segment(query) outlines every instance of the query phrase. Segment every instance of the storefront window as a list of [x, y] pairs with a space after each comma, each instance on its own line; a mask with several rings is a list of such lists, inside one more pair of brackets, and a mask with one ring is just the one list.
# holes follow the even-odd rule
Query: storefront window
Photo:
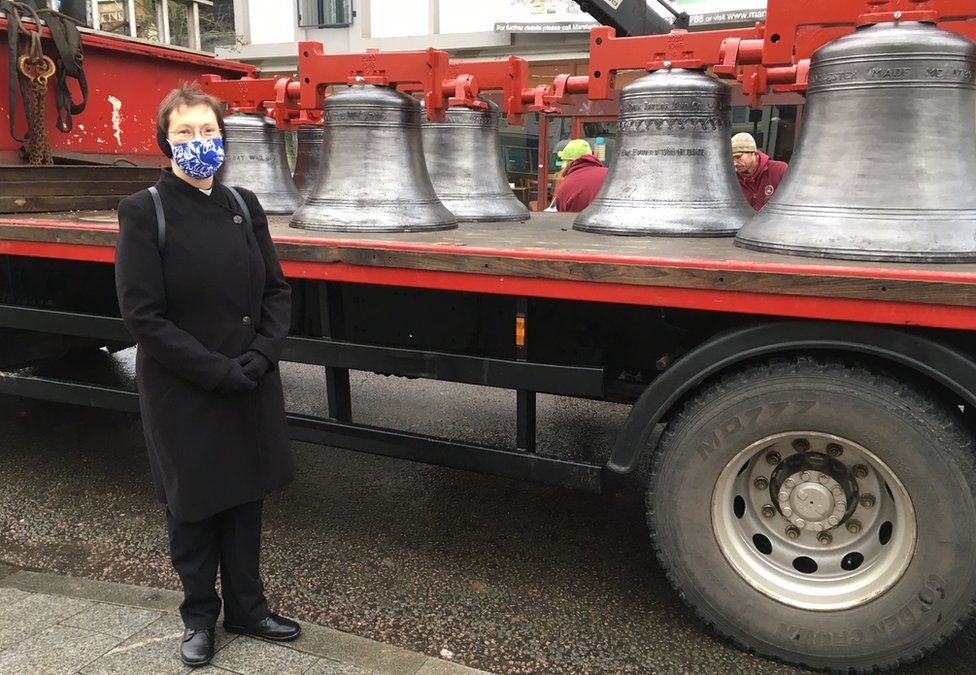
[[526, 114], [524, 126], [509, 125], [504, 115], [502, 115], [499, 130], [503, 165], [509, 182], [517, 197], [528, 206], [538, 198], [539, 130], [539, 114]]
[[589, 143], [594, 155], [598, 157], [605, 165], [609, 166], [613, 159], [617, 133], [617, 120], [603, 121], [582, 121], [580, 131], [580, 137], [584, 139]]
[[745, 106], [735, 106], [732, 110], [732, 123], [731, 134], [747, 132], [753, 135], [759, 149], [765, 152], [774, 159], [789, 162], [793, 155], [798, 105], [769, 105], [760, 110], [755, 110]]

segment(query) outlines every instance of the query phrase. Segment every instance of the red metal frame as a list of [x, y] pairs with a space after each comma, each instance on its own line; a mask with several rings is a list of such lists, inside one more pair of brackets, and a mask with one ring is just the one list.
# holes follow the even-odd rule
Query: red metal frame
[[540, 85], [533, 89], [523, 90], [523, 97], [526, 102], [533, 101], [528, 110], [538, 112], [560, 112], [559, 105], [564, 105], [571, 102], [570, 96], [576, 94], [585, 94], [589, 89], [590, 76], [575, 76], [567, 74], [561, 74], [555, 77], [552, 85]]
[[274, 119], [280, 128], [294, 130], [297, 126], [321, 124], [321, 108], [305, 110], [299, 107], [298, 102], [301, 84], [294, 78], [289, 76], [280, 76], [272, 78], [261, 78], [246, 76], [239, 79], [227, 80], [214, 75], [204, 75], [200, 80], [201, 88], [226, 103], [231, 113], [258, 113], [266, 115]]
[[260, 78], [252, 76], [245, 76], [239, 79], [227, 80], [212, 74], [208, 74], [200, 77], [200, 85], [203, 90], [225, 102], [232, 112], [265, 113], [270, 107], [270, 102], [274, 101], [276, 94], [276, 84], [280, 78]]
[[885, 22], [912, 21], [932, 22], [976, 41], [976, 4], [971, 0], [848, 0], [844, 2], [833, 0], [805, 0], [801, 3], [790, 0], [769, 0], [764, 25], [758, 23], [751, 38], [732, 34], [723, 44], [715, 72], [721, 76], [739, 80], [752, 105], [757, 106], [760, 97], [768, 91], [806, 91], [811, 57], [818, 48], [865, 25]]
[[[450, 60], [448, 70], [448, 79], [456, 81], [463, 78], [471, 78], [476, 91], [498, 90], [502, 92], [504, 111], [510, 125], [524, 125], [524, 115], [527, 109], [525, 103], [530, 102], [525, 100], [524, 92], [528, 89], [528, 62], [521, 57], [509, 56], [506, 60], [472, 61]], [[421, 87], [415, 84], [399, 87], [404, 91], [419, 91]]]
[[[444, 52], [430, 49], [426, 52], [384, 53], [373, 50], [361, 55], [324, 55], [320, 43], [300, 43], [301, 54], [298, 77], [284, 76], [261, 78], [250, 75], [237, 79], [226, 79], [210, 74], [200, 79], [202, 88], [225, 102], [231, 112], [260, 113], [272, 117], [281, 129], [291, 129], [304, 124], [320, 124], [326, 88], [332, 84], [372, 83], [397, 86], [400, 91], [425, 93], [425, 103], [434, 100], [433, 109], [428, 105], [428, 118], [442, 121], [444, 111], [449, 106], [487, 107], [486, 103], [476, 98], [480, 91], [497, 90], [502, 91], [503, 105], [509, 124], [522, 125], [526, 112], [559, 112], [558, 104], [569, 102], [569, 96], [587, 92], [587, 76], [557, 75], [552, 84], [528, 88], [528, 62], [524, 59], [512, 56], [505, 60], [483, 61], [448, 60], [447, 69], [443, 69]], [[389, 63], [396, 63], [396, 68], [388, 68]]]
[[[976, 7], [972, 0], [848, 0], [841, 2], [834, 0], [805, 0], [799, 3], [792, 0], [770, 0], [766, 10], [765, 29], [761, 47], [753, 43], [742, 47], [746, 54], [753, 53], [750, 58], [739, 63], [759, 62], [768, 67], [793, 65], [802, 59], [809, 58], [815, 50], [827, 42], [866, 24], [900, 21], [922, 21], [940, 23], [944, 28], [958, 32], [976, 40], [976, 23], [964, 20], [976, 17]], [[761, 61], [753, 61], [757, 51], [761, 57]]]
[[907, 21], [928, 21], [976, 40], [976, 5], [970, 0], [768, 0], [765, 23], [757, 23], [754, 28], [688, 32], [674, 29], [671, 34], [618, 38], [612, 28], [602, 27], [592, 29], [590, 37], [590, 79], [588, 96], [592, 100], [609, 98], [615, 72], [626, 70], [656, 70], [669, 67], [699, 69], [714, 67], [715, 74], [742, 82], [744, 93], [753, 107], [759, 107], [761, 96], [769, 92], [805, 92], [807, 87], [810, 59], [815, 49], [864, 25], [882, 22]]
[[251, 77], [229, 80], [214, 76], [205, 76], [200, 83], [204, 88], [227, 103], [233, 112], [263, 113], [271, 116], [280, 128], [293, 129], [298, 125], [320, 123], [327, 88], [336, 84], [374, 84], [396, 86], [402, 89], [424, 91], [427, 118], [442, 122], [447, 106], [456, 105], [485, 108], [485, 103], [477, 100], [478, 87], [474, 76], [452, 70], [448, 52], [432, 49], [410, 52], [380, 52], [372, 48], [361, 54], [325, 54], [321, 42], [299, 42], [298, 77], [255, 78]]
[[450, 58], [447, 52], [433, 49], [411, 52], [382, 52], [371, 50], [361, 54], [325, 54], [321, 42], [300, 42], [298, 63], [299, 95], [299, 107], [304, 110], [322, 109], [327, 86], [337, 84], [371, 84], [390, 85], [419, 84], [423, 90], [427, 117], [432, 121], [443, 121], [445, 109], [451, 105], [464, 105], [472, 107], [484, 107], [484, 103], [477, 100], [478, 90], [473, 78], [465, 75], [451, 76]]
[[689, 32], [685, 30], [676, 30], [664, 35], [617, 37], [614, 29], [609, 27], [598, 27], [591, 30], [590, 39], [590, 70], [588, 96], [591, 100], [611, 98], [614, 75], [617, 71], [632, 70], [646, 70], [651, 71], [669, 67], [699, 69], [721, 62], [720, 54], [723, 41], [731, 37], [743, 39], [756, 37], [756, 28]]

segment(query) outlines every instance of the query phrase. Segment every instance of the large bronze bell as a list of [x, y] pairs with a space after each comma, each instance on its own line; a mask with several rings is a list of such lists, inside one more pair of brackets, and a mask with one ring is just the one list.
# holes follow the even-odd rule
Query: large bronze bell
[[890, 261], [952, 262], [976, 260], [976, 120], [976, 43], [930, 24], [906, 23], [865, 26], [822, 47], [812, 55], [806, 109], [794, 159], [781, 185], [759, 215], [739, 233], [736, 244], [751, 249], [820, 257]]
[[427, 168], [436, 193], [442, 202], [461, 222], [476, 221], [523, 221], [529, 218], [528, 208], [514, 196], [502, 163], [501, 143], [498, 130], [500, 117], [497, 105], [487, 100], [488, 108], [449, 107], [444, 122], [432, 122], [425, 120], [423, 124], [423, 145]]
[[401, 232], [451, 229], [457, 226], [457, 219], [437, 198], [424, 161], [421, 127], [421, 108], [418, 100], [389, 87], [368, 84], [351, 86], [326, 98], [323, 115], [324, 140], [318, 177], [309, 197], [291, 219], [290, 226], [297, 228], [349, 232]]
[[225, 129], [225, 160], [217, 176], [220, 181], [228, 185], [244, 187], [252, 191], [260, 202], [265, 212], [271, 214], [291, 214], [302, 204], [302, 198], [294, 184], [286, 156], [284, 134], [277, 129], [273, 120], [257, 114], [239, 113], [227, 117], [224, 121]]
[[625, 86], [621, 91], [616, 151], [605, 181], [596, 198], [574, 221], [574, 229], [603, 234], [669, 236], [731, 236], [752, 217], [754, 212], [745, 200], [737, 182], [731, 160], [730, 125], [730, 88], [725, 84], [696, 70], [666, 69], [651, 73]]
[[317, 178], [319, 169], [323, 142], [323, 129], [321, 125], [304, 125], [299, 127], [297, 134], [297, 146], [295, 167], [293, 177], [296, 186], [304, 200], [308, 197]]

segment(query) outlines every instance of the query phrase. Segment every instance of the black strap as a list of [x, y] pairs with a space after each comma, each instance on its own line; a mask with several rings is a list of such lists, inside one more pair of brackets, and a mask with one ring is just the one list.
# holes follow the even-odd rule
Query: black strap
[[9, 117], [9, 131], [11, 136], [15, 141], [25, 143], [30, 141], [30, 130], [29, 125], [23, 137], [15, 131], [15, 124], [18, 90], [21, 98], [26, 101], [26, 90], [25, 79], [19, 70], [18, 65], [20, 40], [21, 34], [27, 31], [22, 27], [19, 10], [23, 5], [6, 0], [0, 0], [0, 11], [4, 12], [7, 17], [9, 77], [8, 89]]
[[252, 220], [250, 212], [245, 202], [239, 192], [234, 187], [226, 186], [232, 194], [243, 212], [245, 221], [249, 228], [253, 228]]
[[148, 189], [153, 201], [155, 209], [157, 221], [157, 248], [161, 256], [165, 247], [166, 227], [166, 223], [161, 198], [155, 186], [150, 186]]
[[[71, 131], [73, 127], [72, 116], [83, 112], [87, 104], [88, 88], [86, 76], [82, 66], [83, 58], [81, 37], [73, 19], [55, 10], [43, 9], [37, 12], [43, 14], [59, 56], [56, 73], [57, 78], [56, 101], [58, 111], [57, 118], [57, 126], [59, 130], [66, 133]], [[78, 82], [81, 93], [81, 102], [73, 102], [67, 81], [71, 77]]]

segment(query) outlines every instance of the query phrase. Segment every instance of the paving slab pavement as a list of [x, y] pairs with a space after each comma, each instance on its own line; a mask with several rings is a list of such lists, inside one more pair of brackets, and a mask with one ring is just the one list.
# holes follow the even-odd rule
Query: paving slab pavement
[[0, 604], [5, 610], [0, 616], [0, 675], [187, 675], [222, 675], [229, 672], [239, 675], [482, 675], [486, 672], [303, 621], [303, 635], [292, 643], [273, 643], [226, 633], [218, 624], [215, 656], [211, 665], [193, 670], [180, 661], [177, 650], [183, 627], [177, 610], [182, 596], [179, 592], [22, 570], [0, 563]]

